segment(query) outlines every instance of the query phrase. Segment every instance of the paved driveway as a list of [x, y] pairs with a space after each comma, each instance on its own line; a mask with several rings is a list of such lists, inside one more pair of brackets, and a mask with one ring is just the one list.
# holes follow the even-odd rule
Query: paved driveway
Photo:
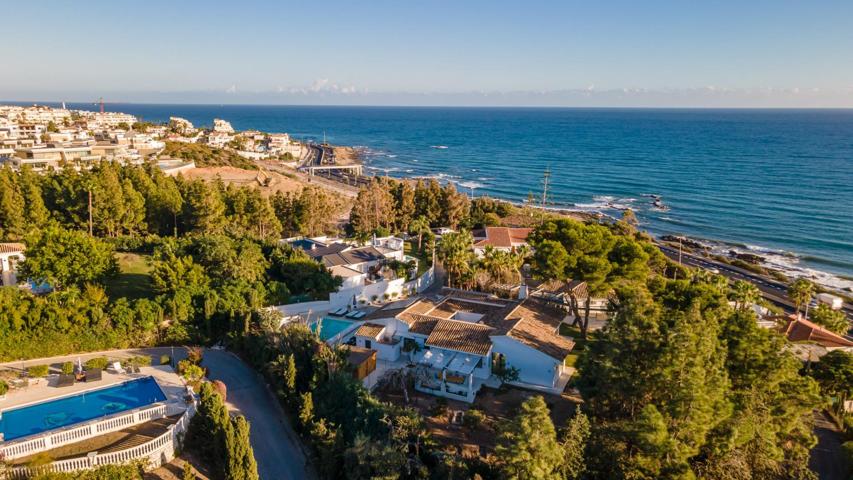
[[262, 480], [278, 480], [314, 478], [314, 473], [307, 464], [298, 438], [291, 428], [278, 403], [266, 387], [264, 379], [231, 353], [219, 350], [205, 350], [203, 365], [209, 368], [209, 378], [223, 381], [227, 387], [227, 401], [230, 409], [238, 411], [248, 419], [251, 425], [251, 442], [258, 465], [259, 474]]

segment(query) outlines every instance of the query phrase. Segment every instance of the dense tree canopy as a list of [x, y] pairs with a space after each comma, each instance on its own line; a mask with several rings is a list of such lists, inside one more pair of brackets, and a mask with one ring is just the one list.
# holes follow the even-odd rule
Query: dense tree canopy
[[27, 240], [26, 260], [20, 264], [19, 276], [24, 279], [29, 278], [39, 282], [46, 282], [56, 289], [61, 289], [72, 285], [80, 286], [88, 282], [99, 282], [116, 271], [117, 266], [112, 245], [82, 232], [51, 226], [41, 232], [31, 235]]

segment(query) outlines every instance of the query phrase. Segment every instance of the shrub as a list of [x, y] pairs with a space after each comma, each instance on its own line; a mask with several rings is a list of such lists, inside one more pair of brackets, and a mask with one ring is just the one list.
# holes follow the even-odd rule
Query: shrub
[[199, 347], [192, 347], [188, 349], [188, 353], [187, 360], [194, 364], [198, 365], [202, 362], [203, 358], [203, 349]]
[[384, 293], [383, 295], [383, 299], [386, 300], [387, 300], [391, 297], [390, 296], [388, 293]]
[[464, 425], [469, 428], [476, 428], [482, 425], [486, 417], [484, 413], [478, 409], [472, 408], [465, 412], [463, 421]]
[[85, 361], [84, 365], [86, 369], [99, 369], [104, 370], [108, 366], [109, 360], [105, 357], [96, 357]]
[[8, 391], [9, 388], [7, 383], [5, 381], [1, 380], [0, 381], [0, 396], [1, 396], [5, 395]]
[[167, 365], [171, 364], [171, 357], [168, 355], [161, 355], [160, 358], [160, 365]]
[[30, 367], [27, 369], [29, 376], [37, 378], [44, 377], [48, 376], [49, 370], [49, 365], [36, 365]]
[[187, 359], [181, 360], [178, 364], [178, 373], [184, 377], [189, 383], [193, 383], [199, 381], [204, 375], [204, 370], [199, 366], [191, 362]]
[[73, 374], [74, 372], [74, 366], [73, 362], [67, 361], [62, 364], [61, 369], [62, 373], [67, 375], [69, 374]]
[[376, 295], [372, 295], [371, 297], [371, 301], [375, 303], [378, 298], [378, 296]]

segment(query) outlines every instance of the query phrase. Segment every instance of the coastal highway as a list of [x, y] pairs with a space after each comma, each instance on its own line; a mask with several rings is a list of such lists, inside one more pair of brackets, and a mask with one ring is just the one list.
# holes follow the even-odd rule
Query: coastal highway
[[[783, 283], [762, 275], [757, 274], [744, 269], [709, 259], [682, 252], [681, 257], [681, 262], [686, 265], [709, 270], [715, 270], [732, 280], [743, 280], [754, 284], [761, 292], [764, 298], [782, 308], [787, 312], [794, 312], [796, 306], [787, 298], [787, 285]], [[665, 245], [658, 244], [659, 249], [668, 257], [675, 261], [679, 261], [679, 250]], [[849, 320], [853, 322], [853, 305], [845, 303], [842, 309], [847, 315]]]

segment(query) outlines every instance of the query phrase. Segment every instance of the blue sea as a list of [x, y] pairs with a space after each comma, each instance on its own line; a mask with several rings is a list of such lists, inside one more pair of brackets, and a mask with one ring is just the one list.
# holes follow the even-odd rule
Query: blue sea
[[[457, 183], [458, 187], [477, 196], [488, 195], [521, 203], [530, 192], [540, 197], [544, 170], [551, 170], [548, 204], [553, 207], [599, 212], [618, 217], [627, 206], [635, 210], [644, 228], [654, 234], [680, 234], [707, 241], [710, 249], [748, 251], [765, 255], [768, 264], [842, 288], [853, 287], [853, 110], [583, 109], [551, 108], [457, 108], [250, 106], [108, 104], [107, 109], [131, 113], [150, 121], [167, 121], [169, 116], [185, 117], [197, 125], [211, 125], [214, 117], [229, 120], [236, 129], [288, 132], [296, 139], [327, 140], [332, 144], [362, 146], [367, 166], [377, 174], [401, 177], [433, 177]], [[654, 209], [650, 194], [659, 195], [669, 211]], [[93, 104], [69, 104], [69, 108], [97, 109]]]

